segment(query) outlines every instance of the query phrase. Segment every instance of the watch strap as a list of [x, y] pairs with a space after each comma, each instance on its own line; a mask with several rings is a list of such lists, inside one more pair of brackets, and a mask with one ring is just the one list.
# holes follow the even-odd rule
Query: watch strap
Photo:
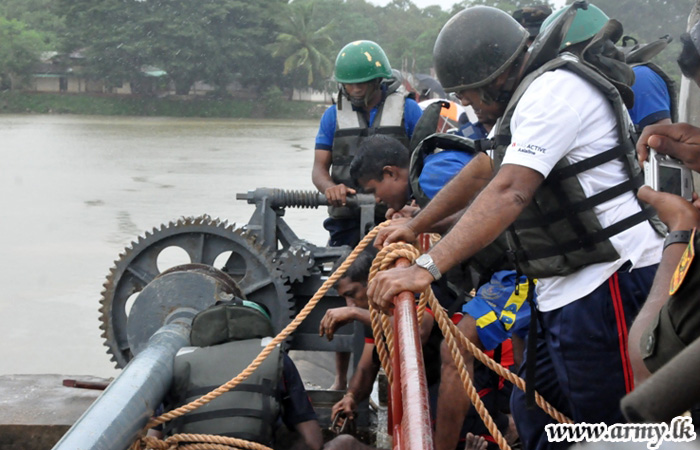
[[664, 250], [670, 245], [677, 243], [682, 243], [687, 244], [690, 240], [692, 234], [692, 230], [677, 230], [669, 232], [665, 239], [663, 248]]

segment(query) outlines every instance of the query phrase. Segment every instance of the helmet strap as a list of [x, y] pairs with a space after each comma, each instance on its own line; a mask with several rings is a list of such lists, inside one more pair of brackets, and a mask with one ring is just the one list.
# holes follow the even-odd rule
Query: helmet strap
[[375, 79], [371, 80], [370, 86], [367, 90], [364, 96], [360, 99], [351, 97], [345, 88], [344, 84], [340, 82], [340, 90], [339, 94], [338, 103], [340, 106], [340, 96], [344, 97], [356, 108], [362, 108], [367, 109], [380, 87], [382, 80], [380, 77]]
[[495, 97], [496, 102], [506, 105], [510, 100], [520, 80], [520, 74], [526, 53], [524, 50], [517, 58], [511, 66], [510, 71], [506, 80]]

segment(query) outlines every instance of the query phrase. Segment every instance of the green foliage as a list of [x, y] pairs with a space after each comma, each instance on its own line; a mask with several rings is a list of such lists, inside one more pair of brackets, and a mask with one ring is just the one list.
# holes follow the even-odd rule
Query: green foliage
[[[85, 74], [113, 85], [129, 83], [136, 92], [149, 93], [154, 83], [142, 74], [144, 66], [157, 67], [166, 71], [180, 93], [188, 93], [193, 82], [201, 80], [215, 86], [222, 94], [228, 84], [238, 82], [252, 90], [263, 91], [272, 84], [283, 88], [312, 86], [320, 89], [330, 77], [337, 52], [348, 42], [363, 39], [374, 40], [382, 46], [394, 68], [416, 73], [428, 73], [432, 65], [432, 49], [438, 33], [449, 17], [466, 6], [477, 5], [494, 6], [510, 12], [541, 0], [464, 0], [447, 11], [436, 5], [420, 9], [410, 0], [395, 0], [383, 7], [373, 5], [364, 0], [8, 0], [0, 0], [0, 16], [24, 23], [23, 31], [40, 37], [41, 50], [81, 51], [86, 57]], [[679, 81], [680, 77], [675, 60], [680, 48], [678, 36], [685, 30], [688, 14], [696, 0], [594, 0], [595, 4], [623, 23], [626, 32], [646, 43], [668, 33], [675, 41], [654, 60]], [[0, 42], [0, 47], [7, 48], [7, 42]]]
[[133, 81], [134, 88], [140, 85], [141, 67], [149, 63], [150, 59], [147, 53], [151, 42], [141, 18], [145, 16], [145, 3], [137, 0], [57, 0], [64, 15], [67, 31], [65, 36], [63, 50], [67, 52], [83, 50], [85, 58], [85, 74], [93, 78], [105, 80], [107, 84], [116, 86]]
[[30, 75], [32, 66], [39, 61], [39, 56], [43, 43], [41, 35], [33, 30], [28, 30], [23, 23], [16, 20], [9, 20], [0, 16], [0, 78], [8, 80], [9, 89], [14, 89], [25, 80]]
[[8, 19], [13, 19], [24, 23], [27, 28], [40, 33], [44, 43], [43, 50], [56, 50], [59, 44], [59, 39], [65, 32], [65, 26], [63, 20], [56, 11], [56, 2], [51, 0], [0, 0], [0, 15]]
[[317, 89], [322, 89], [324, 81], [332, 75], [333, 63], [329, 56], [333, 49], [333, 41], [329, 35], [335, 24], [334, 18], [319, 29], [311, 28], [314, 6], [313, 2], [307, 3], [295, 3], [286, 7], [286, 19], [281, 22], [281, 31], [277, 36], [275, 42], [269, 45], [272, 56], [284, 59], [283, 74], [292, 78], [292, 87], [313, 87]]
[[274, 12], [284, 4], [283, 0], [258, 0], [254, 1], [226, 0], [200, 0], [195, 2], [188, 0], [58, 0], [62, 6], [69, 31], [67, 42], [74, 48], [87, 48], [88, 68], [90, 74], [118, 83], [129, 81], [138, 86], [142, 68], [147, 65], [156, 66], [166, 71], [175, 84], [177, 94], [187, 94], [195, 81], [204, 80], [222, 88], [236, 79], [246, 83], [261, 82], [267, 70], [269, 54], [264, 47], [271, 42], [276, 25]]
[[[25, 93], [17, 91], [13, 92], [0, 92], [0, 113], [18, 113], [112, 115], [149, 116], [198, 117], [249, 118], [255, 116], [259, 102], [248, 100], [200, 98], [188, 100], [169, 98], [110, 96], [70, 95], [43, 93]], [[259, 116], [270, 119], [319, 119], [326, 106], [313, 103], [288, 101], [281, 98], [281, 92], [278, 88], [273, 107], [267, 108]], [[272, 105], [272, 95], [270, 99]]]

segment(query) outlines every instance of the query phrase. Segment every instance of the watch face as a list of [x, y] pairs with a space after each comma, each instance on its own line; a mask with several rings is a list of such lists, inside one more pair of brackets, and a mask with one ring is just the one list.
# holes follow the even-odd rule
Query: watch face
[[426, 254], [422, 254], [424, 255], [421, 255], [415, 260], [416, 264], [424, 268], [431, 263], [431, 258]]

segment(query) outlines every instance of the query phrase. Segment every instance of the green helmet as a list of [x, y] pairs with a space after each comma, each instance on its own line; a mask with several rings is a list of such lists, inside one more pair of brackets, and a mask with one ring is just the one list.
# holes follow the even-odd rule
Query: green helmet
[[[596, 35], [603, 27], [608, 22], [609, 18], [601, 9], [592, 4], [588, 4], [587, 9], [578, 9], [567, 33], [560, 47], [560, 51], [570, 46], [587, 40]], [[542, 24], [540, 32], [544, 31], [549, 25], [563, 13], [569, 7], [565, 7], [557, 11], [548, 17]]]
[[451, 18], [442, 28], [437, 38], [433, 51], [434, 65], [438, 79], [446, 92], [456, 92], [466, 89], [474, 89], [489, 85], [512, 64], [522, 53], [528, 41], [529, 34], [518, 22], [505, 12], [493, 7], [483, 6], [475, 6], [463, 10]]
[[392, 78], [392, 70], [388, 59], [384, 51], [377, 43], [366, 40], [359, 40], [348, 44], [340, 51], [336, 59], [335, 66], [335, 77], [338, 82], [343, 83], [363, 83], [378, 78]]

